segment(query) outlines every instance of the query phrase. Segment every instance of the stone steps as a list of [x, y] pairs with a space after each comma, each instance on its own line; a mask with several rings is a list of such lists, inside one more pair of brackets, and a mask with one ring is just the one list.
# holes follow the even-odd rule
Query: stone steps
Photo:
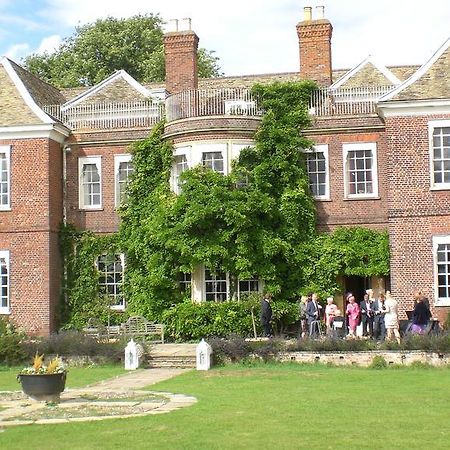
[[146, 359], [148, 366], [152, 368], [196, 368], [196, 357], [191, 355], [147, 355]]

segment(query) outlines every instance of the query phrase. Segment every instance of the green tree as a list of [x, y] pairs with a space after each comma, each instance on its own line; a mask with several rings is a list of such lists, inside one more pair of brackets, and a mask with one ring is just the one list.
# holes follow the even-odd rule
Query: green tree
[[[163, 81], [165, 76], [162, 21], [158, 15], [137, 15], [127, 19], [106, 18], [76, 28], [74, 34], [63, 41], [55, 53], [34, 54], [25, 58], [24, 63], [27, 69], [42, 79], [58, 87], [92, 86], [98, 83], [116, 71], [122, 69], [128, 72], [132, 77], [141, 82]], [[221, 74], [217, 58], [211, 50], [199, 49], [199, 77], [213, 77]]]
[[133, 152], [135, 172], [130, 188], [128, 204], [121, 212], [121, 233], [127, 253], [127, 296], [130, 310], [156, 318], [166, 308], [182, 298], [177, 289], [177, 273], [190, 272], [202, 263], [211, 270], [225, 270], [242, 279], [257, 276], [265, 280], [267, 288], [287, 299], [298, 293], [302, 283], [303, 254], [300, 250], [302, 244], [313, 238], [315, 226], [315, 206], [309, 191], [308, 179], [301, 149], [311, 147], [311, 142], [304, 138], [300, 131], [310, 124], [307, 107], [313, 83], [302, 82], [297, 83], [278, 83], [268, 86], [256, 85], [253, 91], [265, 113], [253, 147], [243, 149], [230, 174], [226, 176], [200, 166], [185, 171], [181, 177], [183, 188], [181, 194], [177, 196], [172, 193], [169, 186], [170, 171], [173, 159], [171, 146], [162, 139], [163, 126], [157, 127], [148, 139], [135, 145]]

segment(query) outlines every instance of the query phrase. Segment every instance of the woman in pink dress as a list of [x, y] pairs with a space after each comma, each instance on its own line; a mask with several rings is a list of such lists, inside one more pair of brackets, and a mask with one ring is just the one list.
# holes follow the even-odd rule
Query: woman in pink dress
[[358, 304], [357, 304], [353, 295], [349, 295], [348, 300], [349, 302], [347, 306], [346, 311], [348, 319], [349, 331], [349, 337], [355, 337], [356, 333], [356, 328], [359, 322], [360, 309]]

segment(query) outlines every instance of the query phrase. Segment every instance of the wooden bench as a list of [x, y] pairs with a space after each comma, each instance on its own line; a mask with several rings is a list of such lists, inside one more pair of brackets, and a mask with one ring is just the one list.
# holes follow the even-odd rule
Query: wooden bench
[[122, 336], [139, 339], [150, 340], [156, 343], [164, 343], [164, 325], [151, 322], [141, 316], [134, 316], [129, 318], [126, 322], [120, 325], [115, 325], [107, 326], [103, 325], [99, 319], [95, 318], [90, 318], [87, 323], [86, 327], [82, 330], [85, 335], [90, 336], [99, 340], [104, 339], [113, 339]]
[[103, 339], [107, 334], [107, 327], [101, 323], [101, 321], [97, 318], [89, 318], [87, 323], [86, 325], [82, 330], [85, 335], [88, 336], [98, 339]]
[[[121, 328], [124, 335], [128, 337], [137, 338], [150, 339], [154, 342], [159, 343], [164, 343], [164, 325], [151, 322], [141, 316], [134, 316], [129, 318], [126, 322], [122, 324]], [[159, 339], [154, 339], [155, 336]]]

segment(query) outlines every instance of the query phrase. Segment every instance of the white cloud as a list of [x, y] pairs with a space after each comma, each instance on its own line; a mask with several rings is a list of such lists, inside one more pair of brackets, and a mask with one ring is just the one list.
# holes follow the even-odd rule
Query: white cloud
[[71, 27], [109, 16], [120, 17], [129, 17], [136, 14], [159, 13], [164, 20], [192, 17], [192, 26], [199, 36], [201, 46], [216, 51], [223, 69], [227, 75], [293, 71], [299, 70], [298, 42], [295, 27], [303, 15], [303, 6], [325, 5], [325, 15], [334, 26], [332, 45], [333, 64], [335, 68], [349, 68], [355, 66], [370, 53], [376, 56], [383, 64], [421, 64], [445, 41], [449, 33], [450, 2], [446, 0], [436, 0], [427, 3], [419, 0], [382, 0], [372, 1], [350, 0], [276, 0], [232, 0], [210, 3], [207, 8], [204, 1], [168, 0], [128, 0], [124, 2], [105, 0], [47, 0], [47, 7], [38, 14], [47, 15], [49, 23], [56, 23]]
[[16, 26], [20, 27], [24, 30], [29, 31], [34, 31], [43, 27], [39, 22], [32, 20], [27, 19], [18, 15], [2, 13], [0, 16], [0, 23], [5, 24], [8, 26]]
[[15, 44], [9, 47], [7, 51], [6, 51], [4, 55], [13, 60], [18, 60], [30, 53], [30, 46], [26, 43], [22, 43], [20, 44]]
[[60, 35], [53, 35], [43, 38], [36, 52], [39, 54], [46, 53], [53, 54], [57, 48], [58, 48], [62, 41], [62, 39]]

